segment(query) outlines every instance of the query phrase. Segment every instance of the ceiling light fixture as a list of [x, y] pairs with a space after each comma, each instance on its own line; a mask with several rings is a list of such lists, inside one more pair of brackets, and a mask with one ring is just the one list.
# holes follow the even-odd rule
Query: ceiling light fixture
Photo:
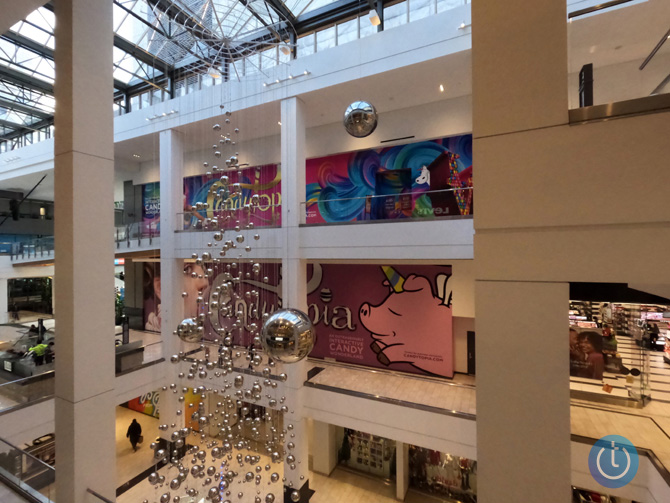
[[278, 125], [281, 126], [282, 124], [282, 122], [280, 121], [278, 121]]
[[373, 26], [378, 26], [381, 24], [381, 20], [379, 15], [376, 10], [377, 9], [372, 9], [369, 14], [369, 17], [370, 21]]
[[444, 92], [445, 89], [443, 85], [441, 84], [440, 83], [439, 88], [440, 92]]
[[466, 24], [466, 22], [464, 21], [462, 21], [458, 28], [459, 30], [463, 30], [472, 26], [471, 24]]
[[221, 74], [220, 71], [212, 66], [207, 70], [207, 75], [215, 79], [221, 78]]
[[288, 56], [289, 55], [291, 54], [292, 49], [290, 45], [286, 43], [283, 43], [279, 45], [279, 49], [283, 54]]
[[295, 80], [301, 77], [307, 76], [312, 74], [307, 70], [304, 71], [304, 72], [297, 75], [289, 75], [288, 78], [280, 79], [276, 79], [273, 81], [269, 82], [265, 82], [263, 83], [263, 87], [269, 87], [273, 85], [280, 84], [287, 81], [291, 80]]
[[134, 158], [138, 158], [142, 157], [138, 154], [134, 153], [135, 154], [132, 154]]

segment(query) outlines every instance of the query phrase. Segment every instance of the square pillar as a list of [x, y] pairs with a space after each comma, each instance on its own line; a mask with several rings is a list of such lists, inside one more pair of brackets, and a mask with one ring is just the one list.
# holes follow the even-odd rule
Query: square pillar
[[[301, 213], [304, 209], [301, 204], [305, 199], [305, 130], [304, 103], [295, 96], [281, 101], [281, 125], [282, 225], [283, 233], [282, 266], [282, 307], [299, 309], [307, 314], [306, 275], [306, 262], [300, 257], [300, 229]], [[308, 480], [308, 433], [306, 421], [303, 411], [303, 384], [307, 377], [307, 365], [304, 361], [282, 366], [288, 377], [286, 384], [286, 393], [289, 400], [289, 412], [284, 415], [284, 425], [293, 425], [287, 441], [293, 442], [295, 446], [287, 455], [293, 455], [296, 461], [293, 468], [285, 461], [284, 468], [285, 486], [285, 501], [290, 501], [290, 495], [293, 490], [299, 490], [301, 494], [300, 503], [308, 502], [311, 495]]]
[[116, 479], [115, 456], [114, 282], [113, 203], [114, 169], [113, 147], [112, 4], [106, 0], [55, 0], [56, 30], [55, 61], [56, 65], [55, 164], [55, 248], [59, 258], [56, 266], [55, 299], [58, 316], [58, 333], [56, 337], [55, 425], [58, 472], [56, 491], [58, 501], [76, 503], [90, 502], [89, 488], [110, 499], [115, 500]]
[[569, 351], [568, 320], [569, 285], [565, 283], [548, 283], [476, 281], [477, 377], [477, 431], [478, 499], [479, 503], [514, 503], [527, 500], [530, 493], [538, 501], [570, 502], [571, 493]]

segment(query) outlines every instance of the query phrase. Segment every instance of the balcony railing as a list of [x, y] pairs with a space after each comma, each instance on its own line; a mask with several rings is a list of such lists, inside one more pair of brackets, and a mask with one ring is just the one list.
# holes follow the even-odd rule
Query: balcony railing
[[183, 220], [183, 231], [187, 232], [200, 231], [220, 231], [241, 229], [245, 230], [259, 228], [276, 228], [281, 227], [281, 204], [262, 204], [246, 205], [240, 208], [223, 208], [195, 210], [188, 212], [181, 212], [177, 214], [177, 221]]
[[437, 190], [420, 191], [392, 194], [374, 195], [346, 198], [329, 198], [321, 200], [313, 200], [301, 203], [302, 211], [303, 225], [322, 225], [352, 223], [367, 223], [383, 221], [410, 220], [426, 220], [450, 218], [473, 218], [473, 187], [463, 187]]
[[4, 440], [0, 438], [0, 479], [31, 497], [31, 499], [45, 503], [55, 502], [55, 468], [45, 462]]

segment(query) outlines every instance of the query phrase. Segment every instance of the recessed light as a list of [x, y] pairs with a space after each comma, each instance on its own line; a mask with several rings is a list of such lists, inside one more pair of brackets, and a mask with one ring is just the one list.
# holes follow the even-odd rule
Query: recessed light
[[281, 126], [282, 124], [282, 122], [280, 121], [278, 121], [278, 125]]
[[134, 158], [138, 158], [142, 157], [138, 154], [134, 153], [135, 154], [132, 154]]
[[439, 88], [440, 92], [444, 92], [445, 89], [443, 85], [441, 84], [440, 83]]

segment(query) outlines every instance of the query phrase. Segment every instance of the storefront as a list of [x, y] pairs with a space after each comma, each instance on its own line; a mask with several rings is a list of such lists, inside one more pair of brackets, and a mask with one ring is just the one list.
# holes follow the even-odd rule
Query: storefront
[[341, 428], [339, 433], [341, 437], [340, 447], [338, 451], [338, 460], [339, 464], [348, 468], [390, 480], [396, 477], [396, 442], [385, 438], [346, 428]]
[[438, 496], [447, 501], [470, 503], [477, 503], [477, 462], [470, 459], [415, 446], [409, 446], [409, 466], [410, 488]]

